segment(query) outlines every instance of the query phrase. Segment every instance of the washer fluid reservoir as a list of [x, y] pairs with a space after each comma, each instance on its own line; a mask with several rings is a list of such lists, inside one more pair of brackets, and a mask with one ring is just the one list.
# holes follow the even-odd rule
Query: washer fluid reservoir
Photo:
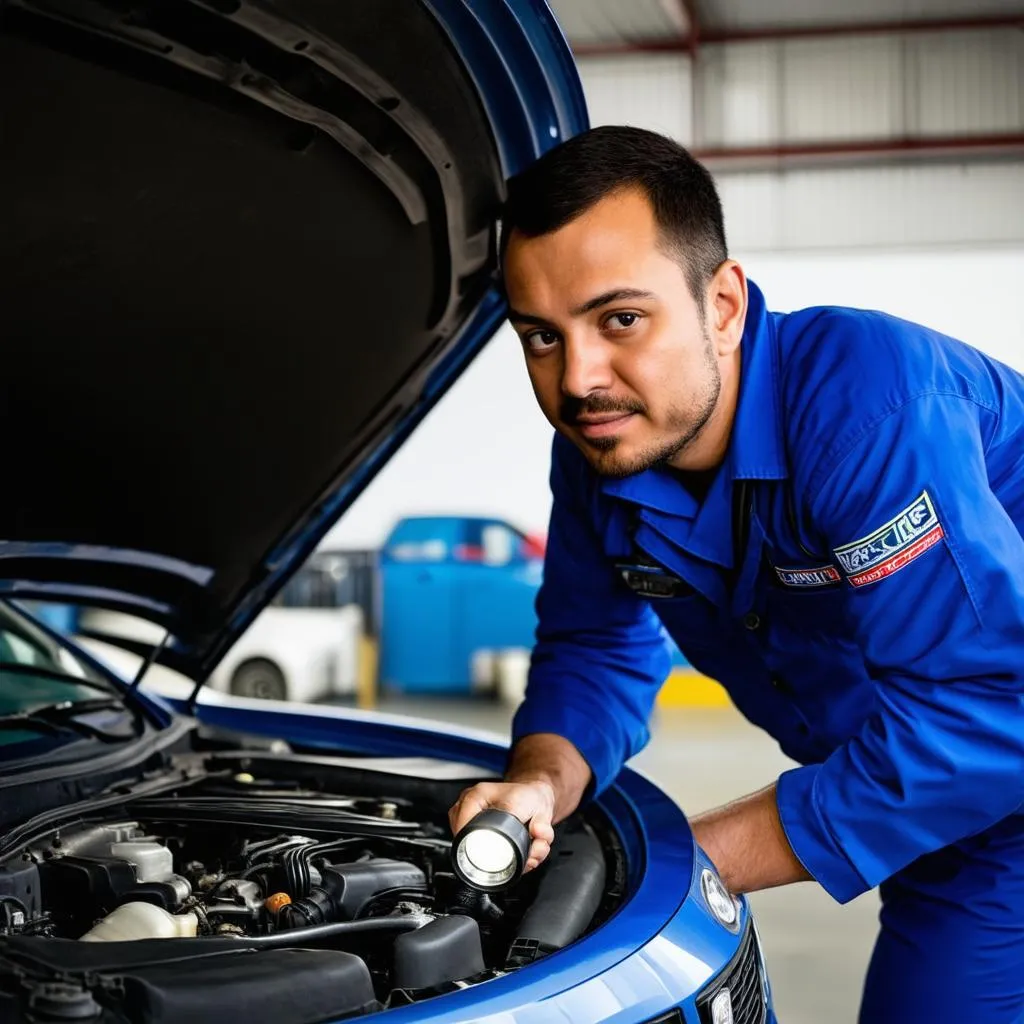
[[162, 908], [144, 902], [132, 902], [123, 904], [97, 923], [91, 930], [81, 937], [81, 941], [127, 941], [151, 938], [196, 937], [199, 919], [191, 912], [179, 915], [170, 914]]

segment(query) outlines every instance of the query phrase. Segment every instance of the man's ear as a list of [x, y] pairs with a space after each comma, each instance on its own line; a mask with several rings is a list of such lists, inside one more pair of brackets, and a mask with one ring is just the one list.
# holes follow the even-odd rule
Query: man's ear
[[735, 260], [726, 260], [719, 266], [708, 285], [706, 292], [706, 306], [707, 328], [717, 355], [723, 357], [732, 354], [740, 344], [744, 327], [748, 302], [747, 279], [741, 266]]

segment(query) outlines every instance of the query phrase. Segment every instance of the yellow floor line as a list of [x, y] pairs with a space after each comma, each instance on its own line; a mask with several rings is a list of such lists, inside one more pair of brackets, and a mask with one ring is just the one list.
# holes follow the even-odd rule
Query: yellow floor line
[[673, 670], [660, 691], [657, 702], [660, 707], [722, 707], [729, 706], [731, 702], [725, 690], [721, 685], [691, 668], [678, 668]]

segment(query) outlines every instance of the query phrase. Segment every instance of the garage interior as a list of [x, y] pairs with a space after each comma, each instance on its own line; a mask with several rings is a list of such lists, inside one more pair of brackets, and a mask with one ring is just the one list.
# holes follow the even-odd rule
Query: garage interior
[[[938, 328], [1024, 371], [1024, 4], [1017, 0], [863, 0], [855, 5], [826, 0], [550, 0], [578, 62], [592, 124], [630, 124], [666, 133], [691, 149], [714, 172], [725, 211], [728, 246], [778, 311], [825, 303], [876, 308]], [[389, 565], [433, 543], [426, 535], [398, 535], [396, 525], [422, 517], [474, 518], [491, 523], [491, 533], [464, 543], [470, 557], [488, 561], [491, 542], [501, 547], [500, 524], [513, 523], [535, 553], [547, 526], [550, 429], [535, 407], [516, 337], [505, 326], [327, 536], [315, 567], [280, 594], [276, 607], [311, 608], [333, 629], [339, 603], [354, 641], [341, 660], [297, 659], [293, 671], [309, 688], [289, 689], [266, 659], [229, 657], [222, 672], [249, 670], [243, 695], [305, 700], [328, 676], [339, 701], [506, 734], [525, 670], [524, 650], [476, 650], [459, 686], [418, 679], [406, 686], [387, 660], [388, 627], [423, 658], [434, 628], [421, 619], [430, 602], [412, 601], [404, 612], [420, 610], [419, 625], [396, 626], [398, 610], [382, 612], [371, 566], [379, 550], [400, 551]], [[812, 882], [752, 896], [780, 1020], [788, 1024], [853, 1023], [877, 925], [878, 897], [870, 892], [842, 908]], [[745, 723], [717, 685], [678, 663], [656, 706], [652, 744], [633, 762], [692, 814], [761, 788], [791, 766], [769, 737]], [[157, 666], [149, 678], [172, 691], [185, 685]], [[137, 663], [95, 643], [92, 648], [130, 672]], [[136, 625], [142, 642], [159, 637]], [[310, 652], [312, 639], [292, 642]]]

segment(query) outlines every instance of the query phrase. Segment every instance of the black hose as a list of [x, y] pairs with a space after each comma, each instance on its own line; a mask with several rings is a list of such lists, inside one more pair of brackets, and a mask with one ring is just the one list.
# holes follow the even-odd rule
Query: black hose
[[311, 875], [309, 863], [303, 855], [303, 848], [294, 847], [285, 851], [282, 856], [282, 865], [286, 879], [285, 890], [293, 899], [300, 899], [309, 896], [311, 885]]
[[380, 918], [364, 919], [313, 926], [281, 931], [265, 936], [247, 937], [239, 940], [239, 945], [259, 949], [290, 947], [302, 947], [351, 938], [360, 938], [373, 934], [381, 935], [398, 934], [415, 930], [428, 923], [431, 918], [416, 914]]
[[159, 798], [134, 801], [131, 809], [140, 817], [162, 822], [209, 823], [243, 825], [251, 827], [291, 827], [298, 819], [304, 833], [318, 832], [334, 834], [384, 837], [418, 835], [424, 828], [420, 823], [360, 814], [328, 805], [323, 801], [256, 800], [215, 798], [198, 796], [170, 800]]
[[563, 948], [582, 934], [598, 909], [604, 890], [606, 869], [602, 848], [595, 834], [586, 825], [564, 833], [557, 838], [533, 902], [524, 915], [517, 932], [516, 943], [532, 945], [539, 955]]

